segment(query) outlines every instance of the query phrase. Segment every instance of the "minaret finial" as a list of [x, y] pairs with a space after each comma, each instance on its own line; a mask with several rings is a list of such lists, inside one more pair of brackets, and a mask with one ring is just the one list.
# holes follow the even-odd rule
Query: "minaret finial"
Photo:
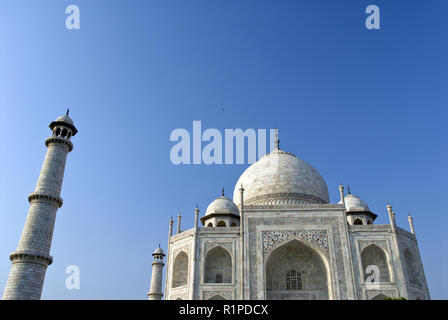
[[68, 117], [69, 113], [69, 108], [67, 108], [66, 114]]
[[225, 196], [224, 187], [222, 187], [222, 197], [224, 197]]
[[278, 128], [275, 128], [275, 149], [278, 150], [280, 149], [279, 145], [279, 141]]
[[351, 194], [350, 187], [348, 184], [347, 189], [348, 194]]

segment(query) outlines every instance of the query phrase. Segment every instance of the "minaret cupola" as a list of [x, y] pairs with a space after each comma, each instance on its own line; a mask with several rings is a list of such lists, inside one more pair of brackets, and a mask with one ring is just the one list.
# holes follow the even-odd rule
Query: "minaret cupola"
[[351, 194], [349, 185], [347, 189], [348, 193], [344, 198], [344, 201], [340, 201], [339, 204], [345, 204], [346, 209], [347, 219], [349, 225], [364, 225], [373, 224], [373, 221], [376, 219], [377, 215], [372, 212], [365, 201], [364, 201], [359, 197], [355, 195]]
[[67, 109], [67, 111], [65, 115], [58, 117], [55, 121], [51, 122], [49, 126], [53, 133], [52, 137], [64, 138], [62, 139], [70, 140], [72, 136], [76, 135], [78, 131], [75, 126], [73, 121], [69, 116], [69, 109]]
[[230, 199], [225, 196], [223, 187], [222, 192], [222, 196], [216, 199], [208, 206], [206, 211], [205, 216], [200, 219], [203, 225], [210, 227], [235, 227], [239, 226], [240, 220], [240, 213], [238, 208], [236, 204]]

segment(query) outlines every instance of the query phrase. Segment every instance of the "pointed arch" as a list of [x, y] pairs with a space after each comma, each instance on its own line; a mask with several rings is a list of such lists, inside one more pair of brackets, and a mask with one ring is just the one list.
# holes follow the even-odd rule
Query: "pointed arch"
[[388, 298], [389, 298], [389, 297], [383, 294], [379, 294], [370, 299], [371, 300], [384, 300]]
[[217, 227], [226, 227], [226, 222], [221, 220], [221, 222], [220, 220], [217, 224]]
[[404, 252], [404, 257], [406, 265], [406, 269], [408, 277], [408, 281], [412, 284], [417, 286], [421, 286], [420, 275], [418, 266], [417, 261], [414, 254], [407, 247]]
[[172, 288], [174, 288], [182, 286], [187, 285], [188, 281], [188, 266], [189, 268], [188, 261], [188, 255], [184, 251], [180, 251], [182, 252], [178, 253], [174, 260], [172, 276]]
[[316, 299], [323, 300], [330, 299], [332, 295], [331, 288], [331, 276], [329, 263], [324, 253], [319, 249], [307, 242], [297, 239], [292, 239], [282, 243], [271, 250], [265, 261], [265, 295], [266, 299], [276, 299], [285, 300], [289, 299], [300, 300], [305, 300]]
[[218, 294], [216, 295], [215, 295], [209, 298], [208, 300], [226, 300], [225, 298]]
[[[368, 278], [372, 280], [378, 281], [381, 283], [390, 283], [391, 279], [389, 269], [388, 259], [386, 253], [383, 249], [378, 246], [374, 244], [370, 244], [370, 245], [363, 249], [361, 253], [361, 259], [363, 271], [363, 279], [365, 280]], [[369, 266], [374, 266], [378, 268], [379, 274], [379, 280], [371, 277], [372, 273], [365, 273]]]
[[211, 249], [206, 253], [205, 262], [204, 283], [232, 283], [232, 259], [231, 255], [229, 251], [220, 246], [217, 246]]

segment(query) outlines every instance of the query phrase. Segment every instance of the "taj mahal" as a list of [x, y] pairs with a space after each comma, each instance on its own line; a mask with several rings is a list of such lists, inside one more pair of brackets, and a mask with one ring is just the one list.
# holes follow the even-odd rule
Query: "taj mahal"
[[[365, 300], [393, 298], [403, 298], [411, 300], [430, 299], [424, 271], [411, 216], [409, 216], [409, 231], [397, 226], [392, 206], [388, 204], [383, 212], [372, 213], [367, 203], [340, 185], [338, 200], [330, 202], [327, 183], [315, 168], [293, 154], [282, 149], [277, 137], [272, 151], [248, 167], [236, 181], [232, 199], [226, 196], [223, 189], [221, 196], [211, 202], [201, 217], [199, 207], [194, 210], [194, 226], [187, 230], [181, 230], [181, 215], [177, 216], [177, 232], [173, 232], [173, 219], [169, 219], [167, 254], [159, 247], [153, 253], [152, 271], [148, 296], [150, 300], [237, 300]], [[35, 190], [28, 198], [30, 207], [17, 250], [10, 255], [12, 266], [2, 299], [40, 299], [47, 267], [53, 262], [50, 252], [56, 214], [63, 202], [60, 196], [67, 155], [74, 148], [71, 140], [78, 132], [68, 112], [50, 123], [51, 135], [46, 141], [47, 152]], [[390, 223], [384, 225], [374, 223], [379, 214], [388, 215]]]
[[[366, 202], [349, 191], [345, 195], [343, 185], [339, 186], [340, 200], [331, 204], [326, 182], [315, 168], [291, 153], [281, 150], [277, 136], [274, 150], [247, 168], [235, 184], [232, 200], [224, 194], [210, 203], [204, 215], [199, 218], [199, 209], [195, 208], [195, 220], [193, 228], [184, 231], [180, 230], [181, 216], [177, 218], [177, 233], [173, 234], [173, 220], [169, 220], [169, 234], [164, 291], [165, 299], [195, 299], [302, 300], [365, 300], [394, 298], [419, 299], [430, 299], [429, 293], [415, 234], [412, 217], [408, 216], [410, 232], [396, 225], [394, 212], [389, 204], [385, 207], [391, 224], [377, 226], [374, 222], [378, 214], [372, 213]], [[162, 299], [162, 272], [165, 254], [160, 247], [155, 250], [149, 299]]]

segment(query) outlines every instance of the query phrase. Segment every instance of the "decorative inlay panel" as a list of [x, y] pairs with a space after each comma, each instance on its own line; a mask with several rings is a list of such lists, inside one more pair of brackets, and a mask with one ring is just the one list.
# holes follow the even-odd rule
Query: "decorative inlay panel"
[[396, 298], [398, 296], [396, 290], [367, 290], [366, 293], [367, 300], [370, 300], [376, 296], [380, 294], [382, 294], [388, 297]]
[[361, 253], [366, 247], [367, 247], [373, 244], [381, 248], [387, 252], [388, 252], [386, 240], [362, 240], [360, 241], [359, 242], [359, 248]]
[[233, 292], [231, 291], [204, 291], [203, 294], [203, 299], [206, 300], [207, 300], [217, 295], [218, 295], [222, 297], [227, 300], [232, 300], [233, 298]]
[[266, 231], [262, 232], [263, 244], [263, 249], [264, 257], [276, 244], [292, 239], [298, 239], [307, 241], [323, 249], [328, 256], [328, 241], [327, 232], [323, 230], [312, 230], [308, 231], [292, 230], [288, 230], [286, 231]]
[[187, 245], [179, 248], [174, 249], [173, 252], [173, 257], [176, 257], [179, 252], [180, 254], [180, 251], [184, 251], [189, 257], [190, 255], [190, 247], [191, 246]]
[[205, 252], [206, 252], [211, 249], [218, 246], [222, 247], [226, 249], [230, 252], [232, 252], [233, 247], [233, 243], [231, 242], [210, 242], [208, 241], [204, 243], [204, 248]]
[[[247, 269], [247, 273], [249, 280], [247, 284], [248, 288], [246, 298], [251, 299], [258, 299], [265, 296], [261, 293], [264, 291], [263, 274], [263, 261], [274, 248], [280, 245], [277, 240], [275, 245], [267, 243], [267, 254], [264, 256], [265, 248], [263, 236], [263, 232], [276, 231], [278, 232], [289, 231], [286, 239], [294, 239], [290, 233], [295, 229], [305, 232], [322, 232], [323, 240], [321, 247], [312, 242], [308, 242], [318, 248], [325, 255], [331, 266], [332, 294], [332, 299], [348, 299], [348, 289], [345, 275], [347, 269], [344, 258], [346, 242], [347, 240], [342, 224], [347, 225], [346, 220], [339, 215], [324, 216], [320, 214], [308, 213], [304, 215], [297, 214], [296, 216], [289, 215], [277, 214], [277, 210], [260, 210], [260, 213], [255, 216], [246, 215], [245, 225], [247, 229], [247, 242], [245, 243], [247, 255], [244, 256], [248, 260]], [[325, 247], [325, 241], [327, 249], [320, 249]]]
[[326, 202], [317, 197], [311, 195], [299, 193], [276, 193], [278, 194], [273, 194], [258, 196], [247, 199], [245, 205], [277, 205], [298, 204], [325, 204]]
[[179, 293], [171, 295], [170, 300], [189, 300], [188, 292], [182, 292], [184, 293]]

